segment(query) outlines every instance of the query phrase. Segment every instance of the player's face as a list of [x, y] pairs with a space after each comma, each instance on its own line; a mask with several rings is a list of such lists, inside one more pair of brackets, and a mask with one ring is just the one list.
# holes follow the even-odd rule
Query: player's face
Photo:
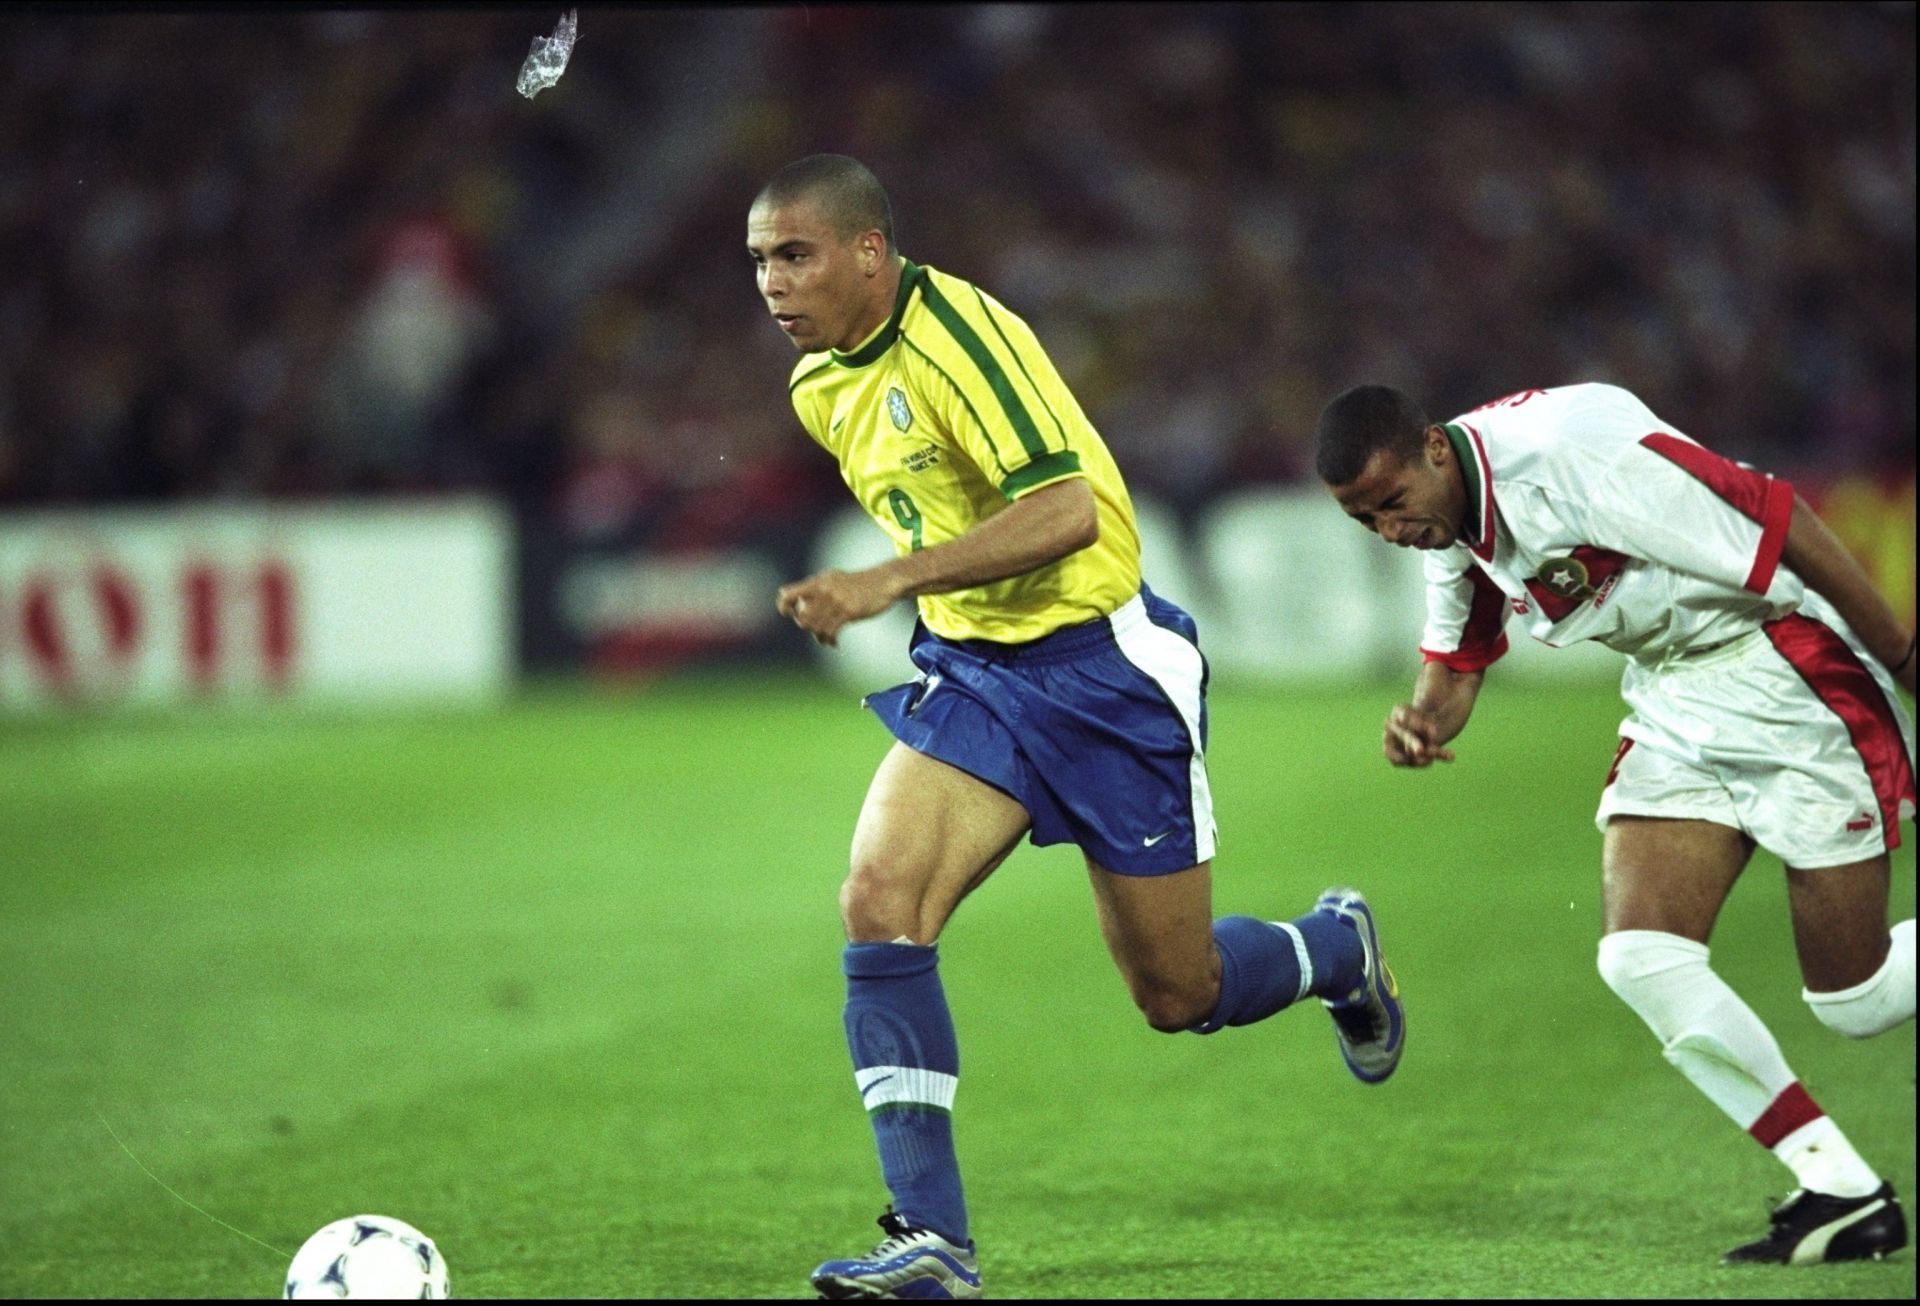
[[803, 200], [777, 206], [756, 203], [749, 215], [747, 249], [755, 266], [759, 291], [779, 326], [802, 352], [853, 348], [877, 323], [867, 322], [870, 278], [875, 252], [864, 234], [843, 240], [813, 203]]
[[1466, 508], [1465, 488], [1444, 430], [1429, 427], [1420, 455], [1404, 460], [1387, 449], [1375, 454], [1350, 484], [1329, 488], [1348, 515], [1392, 544], [1424, 550], [1452, 547], [1460, 539]]

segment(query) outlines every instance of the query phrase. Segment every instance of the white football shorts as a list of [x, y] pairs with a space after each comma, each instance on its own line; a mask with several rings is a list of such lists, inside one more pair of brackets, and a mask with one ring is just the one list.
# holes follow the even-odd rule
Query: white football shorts
[[1899, 823], [1915, 817], [1914, 727], [1888, 674], [1818, 597], [1810, 594], [1802, 609], [1722, 646], [1650, 666], [1630, 661], [1621, 690], [1630, 710], [1595, 819], [1602, 832], [1614, 815], [1703, 820], [1737, 828], [1792, 867], [1813, 868], [1861, 862], [1900, 845]]

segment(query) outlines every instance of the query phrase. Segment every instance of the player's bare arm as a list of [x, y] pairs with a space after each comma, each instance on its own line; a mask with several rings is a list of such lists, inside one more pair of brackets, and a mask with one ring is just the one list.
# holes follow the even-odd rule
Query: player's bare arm
[[968, 588], [1031, 572], [1087, 547], [1099, 538], [1093, 491], [1084, 479], [1072, 478], [1033, 491], [959, 537], [858, 572], [827, 570], [780, 588], [777, 609], [825, 645], [836, 646], [838, 632], [845, 624], [875, 616], [902, 598]]
[[1390, 713], [1384, 726], [1383, 751], [1388, 761], [1395, 766], [1423, 768], [1435, 761], [1451, 762], [1455, 755], [1446, 745], [1463, 730], [1471, 714], [1485, 673], [1457, 671], [1436, 660], [1424, 664], [1417, 678], [1413, 702], [1396, 706]]
[[1873, 654], [1893, 673], [1897, 682], [1910, 694], [1915, 692], [1915, 650], [1913, 633], [1905, 628], [1850, 552], [1796, 492], [1787, 538], [1782, 555], [1783, 561], [1812, 588], [1827, 599]]

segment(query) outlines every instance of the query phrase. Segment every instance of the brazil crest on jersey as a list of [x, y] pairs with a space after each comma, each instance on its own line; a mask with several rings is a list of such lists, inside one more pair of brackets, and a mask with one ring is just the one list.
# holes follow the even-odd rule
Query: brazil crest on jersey
[[918, 597], [920, 616], [930, 631], [948, 638], [1020, 643], [1111, 614], [1140, 590], [1139, 543], [1132, 507], [1117, 465], [1025, 322], [971, 283], [906, 261], [892, 317], [856, 349], [805, 354], [794, 370], [790, 391], [797, 414], [810, 435], [838, 459], [844, 481], [902, 554], [957, 538], [1025, 494], [1061, 480], [1083, 476], [1095, 496], [1100, 537], [1094, 545], [1027, 574], [972, 588]]

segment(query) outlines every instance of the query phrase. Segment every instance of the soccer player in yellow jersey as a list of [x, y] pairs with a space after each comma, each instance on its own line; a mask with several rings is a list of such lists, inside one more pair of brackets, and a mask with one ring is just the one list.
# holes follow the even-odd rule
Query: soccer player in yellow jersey
[[866, 1256], [819, 1265], [812, 1285], [827, 1297], [977, 1297], [981, 1288], [950, 1127], [959, 1066], [956, 1037], [938, 976], [936, 942], [950, 914], [1022, 841], [1077, 844], [1085, 856], [1104, 939], [1135, 1001], [1154, 1030], [1207, 1032], [1258, 1021], [1311, 994], [1328, 1006], [1346, 1064], [1365, 1083], [1384, 1081], [1398, 1063], [1405, 1035], [1401, 1009], [1368, 903], [1352, 889], [1329, 889], [1304, 917], [1277, 923], [1210, 913], [1215, 832], [1204, 757], [1206, 668], [1191, 617], [1142, 585], [1132, 506], [1115, 462], [1026, 323], [975, 285], [899, 256], [885, 190], [864, 166], [845, 156], [815, 155], [779, 171], [750, 207], [747, 244], [765, 306], [803, 354], [792, 375], [791, 400], [806, 431], [837, 458], [849, 488], [897, 547], [897, 558], [861, 572], [822, 571], [779, 589], [778, 609], [828, 646], [844, 626], [913, 596], [920, 612], [911, 651], [918, 678], [866, 700], [899, 741], [881, 763], [861, 811], [839, 903], [847, 939], [845, 1031], [893, 1205], [880, 1221], [887, 1237]]

